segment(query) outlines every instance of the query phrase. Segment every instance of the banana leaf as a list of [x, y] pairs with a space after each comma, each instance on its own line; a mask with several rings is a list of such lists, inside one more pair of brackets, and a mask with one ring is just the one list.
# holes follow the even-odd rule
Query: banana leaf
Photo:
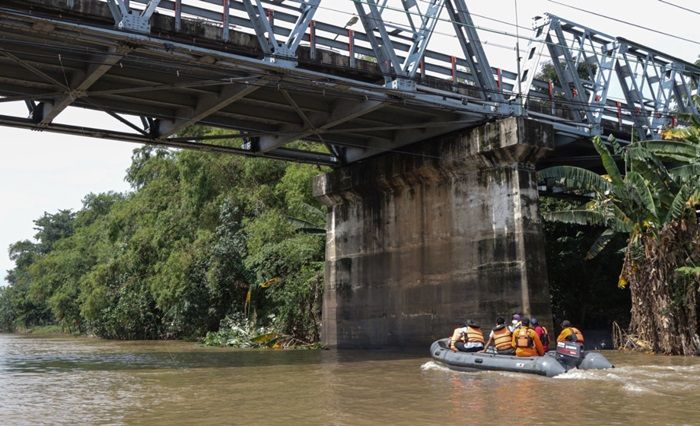
[[607, 229], [603, 231], [588, 251], [585, 257], [586, 260], [590, 260], [597, 256], [607, 245], [614, 237], [617, 233], [611, 229]]
[[692, 161], [700, 156], [699, 150], [697, 145], [690, 142], [682, 141], [663, 141], [654, 140], [650, 141], [646, 141], [638, 142], [638, 144], [648, 150], [659, 158], [684, 162], [688, 162]]
[[611, 133], [608, 138], [608, 142], [610, 143], [613, 148], [613, 152], [615, 156], [619, 156], [623, 154], [624, 149], [614, 136]]
[[634, 165], [633, 170], [639, 173], [647, 182], [650, 190], [658, 200], [657, 206], [657, 210], [660, 211], [667, 208], [671, 205], [677, 186], [672, 176], [666, 170], [659, 170], [657, 166], [653, 166], [649, 163], [638, 162]]
[[673, 220], [677, 219], [683, 216], [686, 211], [686, 207], [692, 193], [690, 189], [687, 185], [683, 185], [680, 189], [675, 198], [671, 206], [665, 219], [665, 224], [669, 223]]
[[603, 143], [600, 137], [597, 136], [593, 138], [593, 144], [601, 159], [603, 166], [610, 177], [614, 186], [623, 186], [623, 181], [622, 176], [618, 167], [613, 157], [607, 147]]
[[669, 174], [673, 177], [679, 179], [683, 181], [692, 180], [698, 182], [700, 175], [700, 164], [696, 163], [694, 164], [690, 164], [677, 167], [669, 170]]
[[637, 172], [629, 172], [626, 177], [626, 181], [631, 184], [631, 189], [635, 194], [638, 201], [652, 216], [657, 217], [657, 207], [653, 196], [645, 179]]
[[278, 333], [274, 332], [264, 334], [260, 335], [252, 339], [253, 342], [263, 346], [269, 346], [267, 347], [273, 346], [280, 337]]
[[700, 277], [700, 267], [692, 266], [694, 267], [686, 266], [685, 267], [681, 267], [675, 270], [677, 272], [683, 275], [694, 277]]
[[598, 212], [586, 210], [568, 210], [566, 211], [560, 211], [544, 213], [542, 215], [545, 221], [582, 225], [591, 225], [606, 226], [606, 219], [604, 215]]
[[597, 192], [603, 194], [611, 189], [610, 183], [597, 174], [591, 171], [582, 168], [570, 166], [557, 166], [541, 170], [538, 174], [539, 179], [552, 179], [558, 181], [565, 180], [566, 187], [573, 187], [584, 190]]
[[320, 226], [305, 220], [300, 219], [288, 216], [287, 219], [289, 223], [293, 225], [298, 232], [306, 234], [319, 235], [325, 235], [326, 231], [325, 227]]
[[617, 232], [630, 232], [632, 228], [632, 221], [624, 211], [618, 206], [614, 204], [610, 204], [610, 209], [612, 216], [612, 220], [609, 220], [608, 225], [609, 227]]

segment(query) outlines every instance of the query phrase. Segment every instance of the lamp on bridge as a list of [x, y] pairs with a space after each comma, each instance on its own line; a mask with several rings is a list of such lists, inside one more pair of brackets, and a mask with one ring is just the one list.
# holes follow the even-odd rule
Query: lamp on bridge
[[[353, 15], [344, 26], [343, 28], [347, 29], [349, 27], [357, 23], [358, 19], [359, 19], [357, 15]], [[336, 35], [333, 40], [335, 41], [339, 36], [341, 34], [336, 34]]]

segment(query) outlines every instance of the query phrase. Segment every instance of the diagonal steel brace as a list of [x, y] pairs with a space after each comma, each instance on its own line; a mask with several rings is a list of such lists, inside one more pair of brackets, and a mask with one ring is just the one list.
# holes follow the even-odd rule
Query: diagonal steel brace
[[274, 62], [284, 66], [296, 66], [296, 51], [304, 36], [305, 32], [309, 25], [319, 5], [321, 0], [299, 0], [299, 15], [285, 43], [278, 42], [275, 36], [272, 24], [268, 18], [268, 11], [263, 8], [263, 0], [241, 0], [244, 6], [257, 37], [260, 46], [265, 56], [265, 60], [269, 62]]
[[140, 12], [132, 9], [127, 5], [126, 0], [106, 0], [115, 21], [115, 26], [120, 29], [133, 31], [143, 33], [150, 33], [151, 28], [150, 23], [150, 19], [153, 14], [160, 3], [160, 0], [149, 0], [144, 10]]

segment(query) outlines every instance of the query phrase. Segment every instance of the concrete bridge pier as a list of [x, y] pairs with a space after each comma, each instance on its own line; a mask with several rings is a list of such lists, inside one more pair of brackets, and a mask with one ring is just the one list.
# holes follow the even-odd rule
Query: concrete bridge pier
[[551, 326], [551, 311], [541, 222], [538, 216], [537, 191], [534, 163], [553, 148], [554, 135], [551, 127], [521, 118], [508, 118], [371, 159], [316, 177], [313, 194], [330, 207], [326, 248], [326, 272], [323, 319], [323, 340], [326, 345], [339, 348], [428, 346], [434, 339], [448, 335], [456, 324], [467, 318], [477, 319], [487, 330], [499, 315], [508, 319], [513, 312], [521, 311], [539, 317], [544, 324]]

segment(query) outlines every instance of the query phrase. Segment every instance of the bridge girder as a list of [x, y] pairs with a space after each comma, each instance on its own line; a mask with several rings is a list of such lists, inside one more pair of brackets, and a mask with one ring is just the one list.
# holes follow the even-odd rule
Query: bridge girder
[[[468, 64], [474, 82], [481, 92], [483, 99], [495, 101], [501, 103], [504, 99], [502, 92], [495, 79], [474, 24], [464, 0], [447, 0], [447, 9], [465, 58]], [[519, 112], [513, 109], [512, 113]]]
[[268, 80], [261, 78], [252, 83], [248, 83], [243, 85], [229, 85], [222, 88], [218, 95], [209, 94], [201, 97], [194, 109], [178, 109], [177, 115], [173, 119], [160, 121], [157, 136], [164, 137], [179, 133], [183, 129], [196, 123], [229, 105], [253, 93], [265, 85]]
[[116, 27], [120, 29], [135, 31], [143, 33], [149, 33], [151, 29], [150, 22], [151, 17], [160, 3], [160, 0], [148, 0], [146, 8], [140, 12], [133, 9], [129, 6], [129, 0], [105, 0], [107, 3], [114, 18]]
[[[0, 50], [0, 102], [26, 102], [33, 117], [33, 128], [65, 132], [73, 128], [53, 125], [56, 118], [69, 106], [102, 110], [135, 133], [134, 138], [163, 142], [176, 141], [184, 128], [195, 123], [235, 130], [248, 141], [243, 148], [257, 155], [284, 155], [280, 149], [299, 138], [320, 143], [328, 153], [310, 153], [308, 158], [328, 157], [333, 165], [359, 160], [418, 141], [510, 115], [522, 115], [554, 125], [564, 145], [607, 131], [648, 139], [670, 124], [672, 111], [698, 115], [693, 99], [700, 81], [699, 67], [624, 39], [609, 36], [551, 14], [537, 22], [525, 69], [521, 76], [491, 68], [465, 0], [361, 0], [354, 4], [366, 33], [343, 27], [312, 21], [321, 0], [159, 0], [60, 1], [56, 0], [8, 0], [0, 10], [0, 32], [4, 42]], [[442, 10], [446, 9], [463, 54], [457, 57], [427, 50]], [[546, 57], [556, 58], [553, 67], [560, 84], [553, 88], [536, 76]], [[391, 9], [405, 13], [407, 24], [402, 26], [383, 18], [383, 13]], [[610, 88], [618, 84], [621, 100], [611, 99]], [[220, 25], [208, 26], [187, 18], [203, 19]], [[117, 29], [111, 30], [102, 25], [111, 17]], [[523, 93], [515, 93], [517, 79], [522, 79]], [[191, 42], [193, 33], [203, 42]], [[32, 14], [22, 12], [23, 8], [32, 8]], [[376, 64], [361, 58], [376, 58]]]
[[124, 45], [110, 47], [104, 55], [92, 55], [88, 66], [85, 72], [74, 75], [72, 81], [67, 87], [67, 92], [63, 97], [51, 102], [45, 102], [40, 118], [39, 127], [45, 127], [50, 123], [79, 97], [85, 96], [85, 92], [105, 74], [117, 63], [132, 50], [132, 46]]
[[[631, 127], [632, 138], [643, 140], [657, 138], [662, 130], [672, 125], [671, 110], [698, 115], [697, 106], [693, 100], [700, 81], [700, 67], [625, 39], [611, 36], [593, 29], [551, 14], [547, 14], [535, 21], [535, 35], [527, 49], [527, 63], [521, 76], [524, 98], [529, 101], [548, 100], [552, 107], [557, 103], [565, 106], [572, 115], [572, 120], [590, 124], [591, 134], [603, 134], [606, 123], [614, 123], [613, 128]], [[556, 89], [550, 84], [549, 93], [544, 93], [535, 83], [542, 65], [551, 62], [559, 84]], [[609, 93], [611, 88], [619, 89], [624, 100], [624, 109], [621, 101], [610, 102]]]
[[[262, 0], [242, 0], [245, 9], [258, 39], [259, 44], [265, 55], [265, 60], [278, 63], [283, 66], [296, 66], [296, 52], [312, 19], [320, 4], [320, 0], [290, 0], [299, 3], [298, 10], [298, 17], [291, 30], [285, 42], [278, 42], [271, 24], [275, 13], [270, 9], [265, 9]], [[224, 14], [228, 16], [229, 1], [225, 0], [225, 9]]]
[[[414, 79], [423, 59], [424, 54], [446, 0], [429, 0], [422, 12], [420, 6], [415, 0], [403, 1], [401, 3], [409, 24], [409, 28], [394, 27], [393, 33], [410, 32], [411, 43], [402, 62], [396, 51], [387, 25], [382, 18], [382, 13], [386, 8], [387, 0], [380, 6], [376, 0], [354, 1], [354, 3], [360, 20], [365, 30], [366, 35], [374, 51], [379, 66], [384, 76], [385, 82], [388, 87], [409, 90], [415, 90], [415, 83]], [[418, 27], [414, 23], [414, 14], [421, 19]]]
[[304, 126], [290, 126], [281, 130], [283, 136], [265, 136], [260, 139], [260, 151], [267, 152], [279, 148], [279, 147], [296, 140], [303, 139], [311, 135], [318, 135], [341, 124], [348, 122], [377, 110], [386, 105], [383, 102], [374, 100], [366, 100], [358, 102], [341, 101], [335, 103], [332, 109], [329, 113], [321, 114], [315, 114], [307, 118], [309, 123]]

